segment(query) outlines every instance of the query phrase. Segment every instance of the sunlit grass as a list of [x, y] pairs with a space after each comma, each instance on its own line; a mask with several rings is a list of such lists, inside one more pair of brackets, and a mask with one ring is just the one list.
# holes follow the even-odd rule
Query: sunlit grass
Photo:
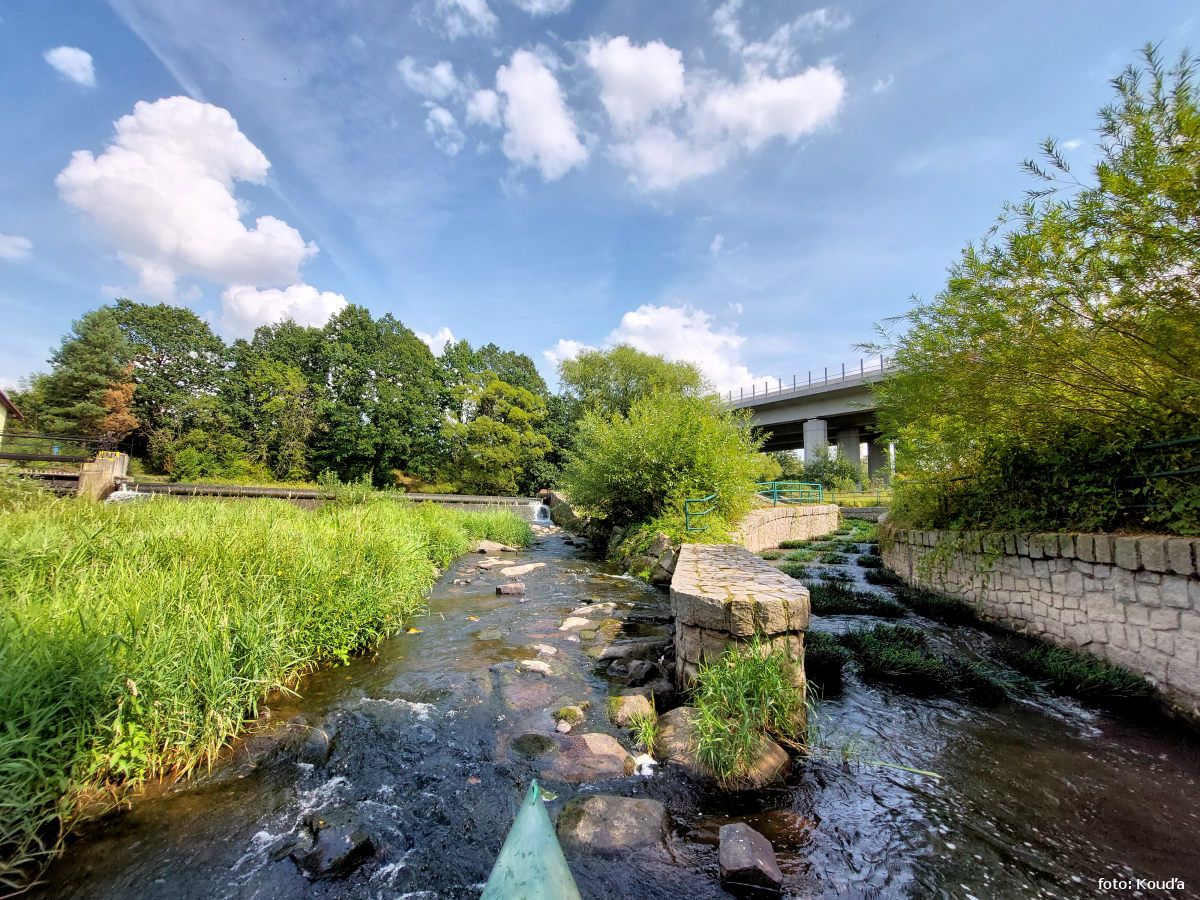
[[211, 762], [272, 690], [295, 686], [300, 675], [322, 662], [343, 660], [388, 636], [419, 611], [438, 570], [483, 537], [511, 544], [529, 543], [530, 527], [511, 513], [463, 513], [391, 500], [329, 505], [315, 512], [274, 500], [156, 500], [125, 504], [99, 504], [33, 495], [11, 498], [0, 520], [0, 737], [0, 887], [15, 888], [27, 882], [56, 850], [79, 797], [92, 786], [126, 785], [170, 771], [188, 771]]

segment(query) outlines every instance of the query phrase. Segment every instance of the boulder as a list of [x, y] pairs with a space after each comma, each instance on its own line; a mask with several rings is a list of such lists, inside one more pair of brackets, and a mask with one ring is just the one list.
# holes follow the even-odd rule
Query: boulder
[[[690, 707], [679, 707], [658, 717], [659, 732], [656, 742], [655, 751], [658, 758], [678, 766], [692, 779], [700, 781], [713, 778], [712, 774], [700, 765], [695, 753], [696, 743], [694, 729], [696, 710]], [[783, 778], [789, 770], [790, 760], [785, 750], [769, 738], [764, 738], [762, 748], [745, 776], [735, 784], [725, 785], [728, 789], [755, 789], [764, 787]]]
[[487, 554], [502, 552], [516, 552], [518, 548], [513, 547], [489, 540], [480, 540], [474, 548], [474, 552], [478, 553]]
[[581, 617], [571, 616], [564, 619], [560, 626], [560, 630], [568, 630], [582, 628], [591, 624], [589, 620]]
[[653, 702], [656, 709], [663, 710], [674, 708], [677, 697], [676, 687], [672, 681], [665, 677], [650, 681], [640, 686], [621, 692], [625, 694], [638, 694], [647, 698]]
[[638, 659], [628, 663], [627, 683], [629, 687], [636, 687], [666, 677], [665, 671], [655, 662]]
[[551, 666], [547, 662], [539, 660], [522, 660], [518, 663], [519, 667], [519, 671], [529, 671], [539, 673], [543, 675], [548, 676], [552, 674]]
[[496, 587], [496, 594], [506, 596], [519, 596], [525, 594], [525, 585], [521, 582], [514, 582], [512, 583], [504, 584]]
[[605, 660], [622, 659], [626, 660], [643, 659], [656, 659], [663, 655], [672, 641], [671, 637], [665, 638], [638, 638], [615, 642], [604, 649], [599, 658]]
[[657, 558], [661, 556], [672, 548], [672, 542], [668, 535], [660, 531], [655, 533], [647, 550], [646, 555]]
[[611, 613], [615, 608], [616, 604], [612, 602], [599, 602], [580, 607], [571, 611], [570, 615], [587, 617], [599, 613]]
[[634, 761], [628, 752], [610, 735], [595, 733], [578, 734], [561, 737], [560, 750], [548, 758], [543, 764], [541, 775], [544, 779], [578, 783], [600, 779], [627, 776], [634, 772]]
[[328, 818], [311, 817], [305, 824], [305, 829], [288, 854], [302, 874], [311, 881], [340, 879], [349, 876], [375, 853], [375, 846], [370, 836], [357, 823], [350, 812], [334, 811], [322, 815]]
[[652, 584], [662, 585], [671, 583], [678, 559], [678, 555], [676, 551], [669, 549], [659, 557], [654, 567], [651, 569], [649, 579]]
[[722, 886], [728, 891], [737, 895], [760, 896], [764, 894], [779, 894], [784, 877], [777, 864], [773, 848], [768, 840], [743, 822], [721, 826], [719, 833], [719, 863]]
[[657, 801], [648, 799], [636, 799], [606, 795], [576, 797], [569, 802], [558, 817], [557, 834], [564, 848], [603, 854], [622, 854], [644, 849], [659, 847], [664, 844], [669, 824], [665, 807]]
[[523, 565], [506, 567], [500, 570], [502, 575], [509, 577], [514, 577], [527, 574], [545, 566], [546, 564], [542, 562], [536, 562]]
[[634, 719], [654, 715], [654, 708], [647, 698], [639, 694], [621, 695], [609, 699], [609, 717], [614, 724], [621, 728], [626, 728], [630, 727]]

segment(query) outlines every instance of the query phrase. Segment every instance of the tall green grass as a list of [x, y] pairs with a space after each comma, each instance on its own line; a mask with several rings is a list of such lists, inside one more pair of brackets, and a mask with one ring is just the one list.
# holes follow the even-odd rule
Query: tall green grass
[[98, 504], [35, 495], [7, 497], [0, 523], [0, 830], [0, 887], [17, 889], [29, 882], [56, 851], [83, 795], [96, 788], [127, 786], [168, 771], [188, 772], [212, 761], [271, 691], [294, 685], [299, 676], [321, 662], [344, 660], [391, 634], [420, 609], [437, 572], [481, 537], [521, 545], [533, 537], [528, 525], [510, 513], [463, 513], [391, 500], [330, 504], [314, 512], [272, 500], [159, 500], [122, 504]]

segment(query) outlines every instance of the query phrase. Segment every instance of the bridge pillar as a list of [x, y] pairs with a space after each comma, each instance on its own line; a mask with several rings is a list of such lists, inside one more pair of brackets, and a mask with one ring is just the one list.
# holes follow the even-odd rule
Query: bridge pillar
[[857, 426], [839, 428], [837, 434], [838, 454], [855, 466], [859, 466], [861, 457], [860, 442], [860, 430]]
[[868, 479], [874, 479], [881, 476], [884, 481], [889, 481], [891, 472], [891, 462], [889, 448], [876, 442], [874, 439], [868, 442]]
[[803, 421], [803, 428], [804, 457], [807, 462], [818, 458], [822, 455], [828, 453], [828, 427], [825, 419], [813, 418]]

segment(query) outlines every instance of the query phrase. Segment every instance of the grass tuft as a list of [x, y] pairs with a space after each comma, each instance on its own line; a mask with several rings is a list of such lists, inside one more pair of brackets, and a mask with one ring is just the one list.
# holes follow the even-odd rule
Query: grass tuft
[[766, 550], [759, 553], [760, 558], [767, 560], [778, 560], [784, 557], [784, 553], [780, 550]]
[[892, 618], [902, 617], [906, 611], [905, 607], [883, 596], [873, 593], [858, 591], [841, 581], [827, 582], [805, 582], [809, 589], [812, 613], [823, 616], [844, 614], [859, 615], [871, 615]]
[[861, 568], [877, 569], [883, 566], [881, 558], [875, 555], [865, 554], [857, 557], [857, 563]]
[[894, 588], [895, 597], [916, 613], [941, 622], [958, 625], [977, 624], [979, 619], [975, 609], [965, 602], [922, 589], [902, 585]]
[[835, 638], [826, 632], [810, 630], [805, 633], [804, 644], [804, 661], [806, 677], [810, 685], [816, 688], [823, 695], [835, 693], [841, 689], [843, 682], [843, 670], [851, 658], [851, 654], [837, 642]]
[[854, 656], [860, 676], [865, 680], [890, 684], [919, 695], [934, 695], [947, 693], [953, 690], [955, 681], [952, 668], [938, 656], [928, 650], [924, 634], [913, 626], [880, 624], [873, 627], [848, 631], [840, 636], [840, 641]]
[[1018, 670], [1035, 679], [1046, 682], [1059, 691], [1096, 702], [1119, 705], [1152, 697], [1154, 692], [1152, 686], [1142, 678], [1129, 670], [1093, 657], [1073, 652], [1065, 648], [1044, 644], [1009, 654], [1008, 661]]
[[881, 566], [882, 567], [867, 570], [864, 575], [867, 582], [874, 585], [892, 588], [904, 587], [905, 583], [896, 573], [889, 569]]
[[810, 540], [786, 540], [780, 542], [779, 547], [782, 549], [804, 549], [812, 546], [813, 542]]

